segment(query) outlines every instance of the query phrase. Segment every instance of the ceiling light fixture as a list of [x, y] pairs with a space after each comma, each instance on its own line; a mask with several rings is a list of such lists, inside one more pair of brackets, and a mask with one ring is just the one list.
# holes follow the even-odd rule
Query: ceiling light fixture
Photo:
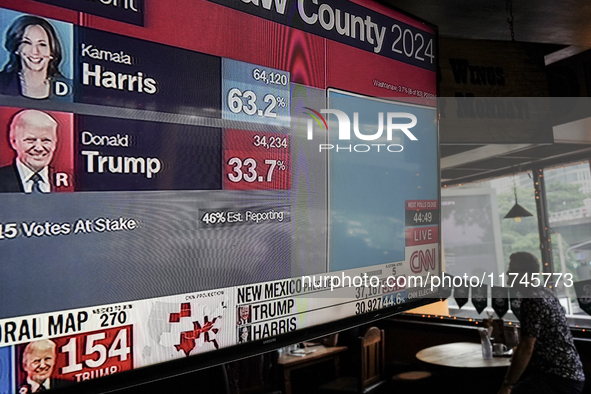
[[515, 222], [521, 222], [521, 218], [523, 217], [534, 216], [529, 212], [525, 208], [518, 204], [517, 195], [517, 190], [515, 182], [515, 177], [513, 180], [513, 185], [515, 201], [515, 204], [504, 217], [504, 219], [509, 219], [511, 218], [515, 220]]

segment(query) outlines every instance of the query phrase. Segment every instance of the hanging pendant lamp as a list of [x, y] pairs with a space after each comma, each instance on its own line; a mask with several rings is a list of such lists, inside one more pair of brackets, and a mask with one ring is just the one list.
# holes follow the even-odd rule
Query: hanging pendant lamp
[[515, 204], [504, 217], [504, 219], [515, 219], [516, 223], [521, 221], [521, 217], [523, 217], [534, 216], [530, 212], [525, 209], [525, 208], [518, 204], [517, 195], [517, 191], [515, 183], [515, 179], [514, 182], [514, 188]]

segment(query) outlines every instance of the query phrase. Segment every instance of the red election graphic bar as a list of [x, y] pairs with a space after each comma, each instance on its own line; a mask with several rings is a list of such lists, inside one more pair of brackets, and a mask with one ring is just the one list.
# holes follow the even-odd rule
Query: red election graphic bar
[[225, 130], [223, 141], [223, 158], [224, 162], [223, 169], [223, 188], [227, 190], [259, 190], [280, 189], [289, 190], [291, 185], [290, 172], [290, 141], [289, 136], [284, 134], [238, 130]]
[[132, 325], [127, 325], [78, 335], [53, 339], [57, 346], [57, 358], [56, 367], [54, 371], [59, 379], [75, 382], [82, 381], [133, 369], [133, 329]]
[[437, 225], [432, 227], [422, 227], [406, 228], [406, 246], [415, 246], [420, 245], [438, 243], [438, 229]]

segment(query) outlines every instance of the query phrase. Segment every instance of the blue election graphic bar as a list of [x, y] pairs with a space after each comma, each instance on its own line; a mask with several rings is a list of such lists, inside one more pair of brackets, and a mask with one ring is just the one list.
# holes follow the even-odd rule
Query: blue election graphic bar
[[222, 89], [222, 118], [224, 119], [250, 122], [276, 126], [289, 127], [290, 123], [290, 73], [288, 72], [237, 61], [229, 59], [222, 59], [223, 76]]

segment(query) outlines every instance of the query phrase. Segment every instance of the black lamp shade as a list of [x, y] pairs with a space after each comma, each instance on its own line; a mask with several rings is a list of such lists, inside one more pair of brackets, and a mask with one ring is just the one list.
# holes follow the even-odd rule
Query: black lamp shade
[[504, 219], [511, 218], [525, 217], [529, 216], [533, 216], [530, 212], [517, 203], [511, 208], [511, 209], [504, 217]]

